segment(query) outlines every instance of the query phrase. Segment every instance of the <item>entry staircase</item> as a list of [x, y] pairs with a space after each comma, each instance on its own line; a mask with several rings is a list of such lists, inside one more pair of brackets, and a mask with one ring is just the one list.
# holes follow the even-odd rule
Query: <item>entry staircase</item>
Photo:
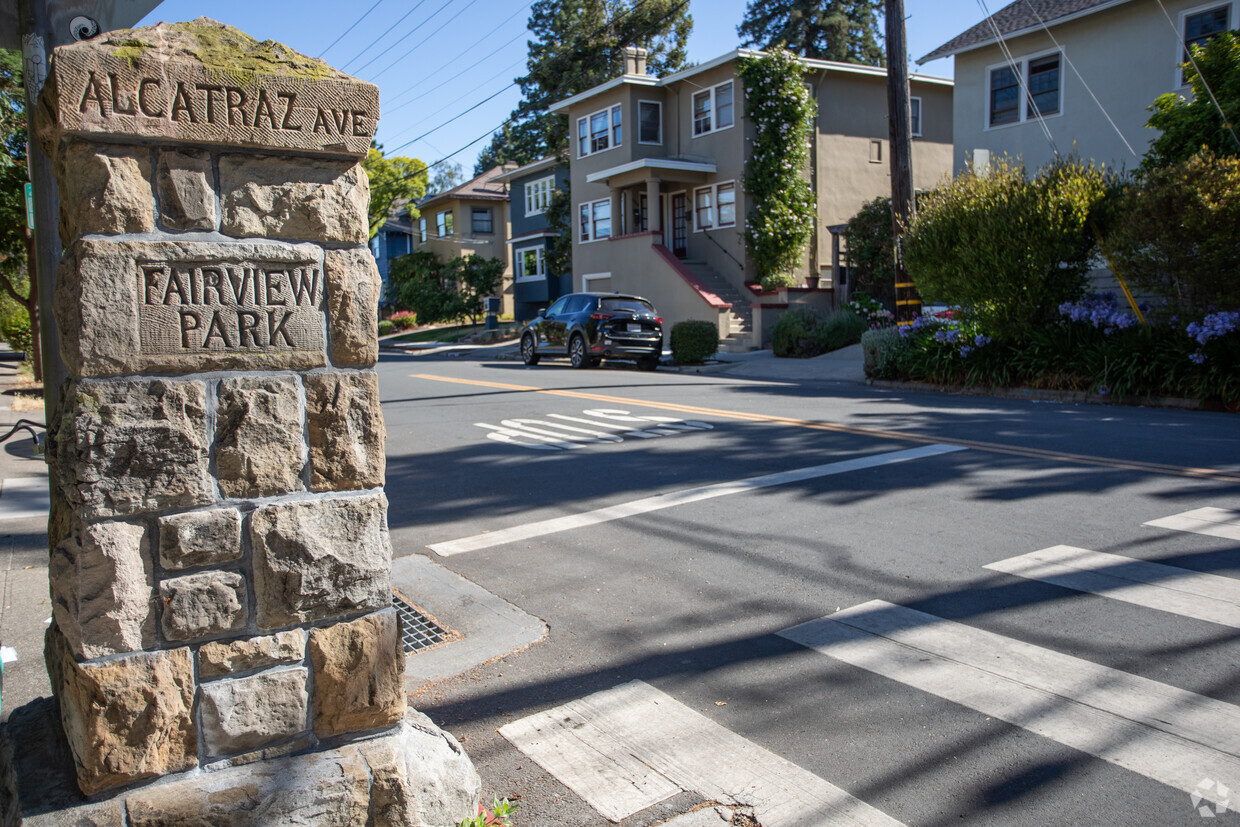
[[710, 291], [732, 305], [728, 322], [729, 332], [719, 343], [719, 351], [733, 353], [750, 351], [757, 349], [753, 333], [752, 307], [748, 298], [703, 260], [684, 259], [681, 263]]

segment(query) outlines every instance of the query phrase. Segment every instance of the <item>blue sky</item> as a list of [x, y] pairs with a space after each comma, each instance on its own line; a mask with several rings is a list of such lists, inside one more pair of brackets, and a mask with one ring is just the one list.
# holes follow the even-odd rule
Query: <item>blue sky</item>
[[[524, 0], [377, 0], [353, 0], [347, 3], [311, 0], [164, 0], [141, 24], [188, 20], [205, 15], [236, 27], [261, 40], [274, 39], [310, 56], [321, 56], [336, 67], [379, 85], [382, 114], [377, 137], [389, 154], [409, 155], [431, 164], [449, 156], [469, 173], [480, 149], [489, 142], [490, 133], [505, 120], [520, 98], [517, 87], [504, 88], [524, 72], [529, 6]], [[905, 0], [909, 49], [913, 58], [922, 56], [984, 18], [983, 0]], [[689, 58], [700, 63], [739, 46], [735, 28], [744, 15], [746, 0], [690, 0], [694, 28], [689, 43]], [[952, 61], [948, 59], [912, 69], [934, 75], [952, 76]], [[1000, 0], [985, 2], [992, 12], [1006, 4]]]

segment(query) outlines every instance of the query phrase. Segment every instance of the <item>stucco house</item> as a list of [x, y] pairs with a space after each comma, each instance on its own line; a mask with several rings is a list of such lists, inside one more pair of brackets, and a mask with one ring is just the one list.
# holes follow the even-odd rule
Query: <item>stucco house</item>
[[[751, 205], [742, 183], [753, 127], [746, 117], [745, 95], [736, 61], [760, 53], [739, 49], [660, 79], [646, 74], [644, 49], [627, 49], [623, 75], [554, 104], [549, 110], [569, 117], [573, 213], [573, 285], [575, 290], [620, 290], [648, 297], [664, 317], [665, 330], [683, 319], [717, 322], [725, 345], [760, 347], [768, 341], [770, 324], [791, 302], [831, 307], [831, 227], [845, 223], [865, 201], [890, 192], [886, 74], [882, 68], [804, 59], [805, 79], [819, 112], [811, 143], [811, 175], [816, 207], [813, 238], [799, 276], [826, 275], [820, 288], [760, 295], [747, 286], [756, 272], [743, 243], [744, 222]], [[951, 169], [952, 81], [915, 74], [912, 78], [915, 187], [930, 187]]]
[[513, 274], [513, 294], [514, 316], [517, 321], [528, 321], [558, 297], [573, 290], [571, 272], [556, 272], [550, 263], [550, 251], [560, 232], [552, 227], [548, 217], [548, 208], [554, 193], [567, 189], [569, 176], [567, 160], [554, 156], [548, 156], [538, 161], [504, 172], [492, 180], [507, 186], [509, 193], [510, 236], [507, 240], [510, 267]]
[[954, 168], [960, 170], [976, 157], [980, 163], [996, 155], [1020, 156], [1032, 172], [1057, 156], [1070, 154], [1114, 167], [1131, 169], [1140, 161], [1156, 133], [1147, 127], [1149, 104], [1166, 92], [1189, 93], [1180, 68], [1189, 43], [1202, 43], [1216, 33], [1240, 26], [1240, 0], [1016, 0], [919, 60], [926, 61], [954, 55], [955, 81], [953, 132], [955, 137]]
[[433, 252], [443, 260], [472, 254], [485, 258], [496, 258], [505, 262], [501, 294], [501, 314], [513, 314], [513, 269], [507, 246], [509, 235], [508, 193], [506, 184], [495, 179], [507, 170], [499, 165], [456, 187], [424, 198], [417, 204], [420, 216], [413, 226], [413, 249]]

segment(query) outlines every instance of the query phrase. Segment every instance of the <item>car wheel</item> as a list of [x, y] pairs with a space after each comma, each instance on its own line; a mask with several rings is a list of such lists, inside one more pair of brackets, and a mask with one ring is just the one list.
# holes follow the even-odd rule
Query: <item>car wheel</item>
[[646, 371], [653, 371], [657, 368], [659, 359], [656, 357], [648, 357], [637, 360], [637, 364], [639, 370]]
[[583, 369], [591, 366], [593, 362], [588, 353], [584, 336], [577, 334], [571, 338], [569, 345], [569, 357], [571, 364], [574, 368], [579, 368]]
[[522, 338], [521, 345], [521, 354], [524, 364], [531, 366], [537, 365], [540, 358], [536, 350], [534, 338], [531, 334], [527, 334]]

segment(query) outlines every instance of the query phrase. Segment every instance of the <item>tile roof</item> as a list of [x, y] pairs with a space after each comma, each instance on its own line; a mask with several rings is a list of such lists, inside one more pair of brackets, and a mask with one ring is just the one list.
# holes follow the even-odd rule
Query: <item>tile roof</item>
[[996, 40], [995, 28], [1003, 37], [1039, 27], [1044, 23], [1048, 24], [1066, 17], [1079, 17], [1119, 4], [1128, 0], [1015, 0], [989, 17], [918, 60], [923, 63], [988, 44]]

